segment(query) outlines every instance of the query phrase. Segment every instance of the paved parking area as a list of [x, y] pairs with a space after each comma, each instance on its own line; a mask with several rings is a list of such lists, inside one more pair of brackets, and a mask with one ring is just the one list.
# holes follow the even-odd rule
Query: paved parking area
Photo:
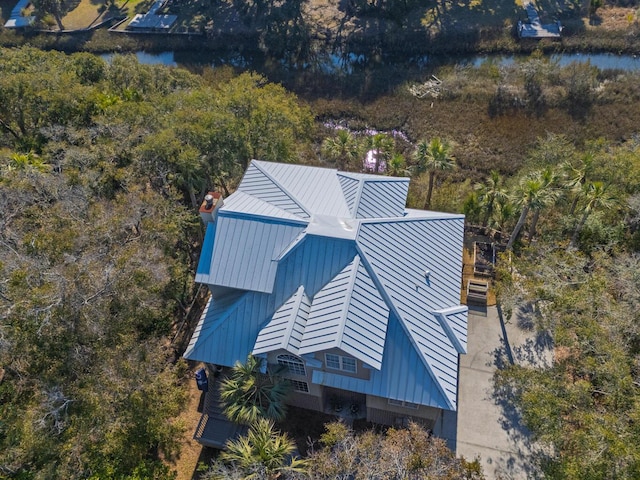
[[461, 356], [459, 380], [459, 403], [456, 436], [450, 443], [455, 442], [457, 453], [470, 460], [479, 456], [487, 479], [528, 479], [537, 477], [531, 459], [536, 453], [536, 446], [530, 442], [529, 433], [520, 422], [517, 413], [494, 394], [493, 375], [502, 362], [542, 363], [550, 361], [550, 350], [546, 341], [537, 337], [532, 329], [525, 328], [515, 320], [503, 321], [496, 306], [478, 310], [470, 310], [468, 325], [468, 353]]

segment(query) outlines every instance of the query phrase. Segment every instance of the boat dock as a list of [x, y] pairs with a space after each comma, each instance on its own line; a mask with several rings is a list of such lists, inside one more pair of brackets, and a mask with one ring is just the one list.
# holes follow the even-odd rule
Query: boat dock
[[521, 38], [560, 38], [562, 30], [562, 26], [559, 20], [550, 24], [542, 24], [537, 9], [531, 1], [525, 1], [524, 7], [528, 17], [528, 24], [521, 21], [518, 22], [518, 33]]

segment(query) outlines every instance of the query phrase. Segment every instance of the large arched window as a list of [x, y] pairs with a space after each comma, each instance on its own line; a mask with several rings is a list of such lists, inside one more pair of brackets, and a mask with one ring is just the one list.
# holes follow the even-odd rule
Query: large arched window
[[287, 354], [282, 354], [277, 356], [277, 360], [278, 364], [287, 367], [289, 373], [295, 375], [306, 376], [305, 366], [301, 359], [293, 355]]

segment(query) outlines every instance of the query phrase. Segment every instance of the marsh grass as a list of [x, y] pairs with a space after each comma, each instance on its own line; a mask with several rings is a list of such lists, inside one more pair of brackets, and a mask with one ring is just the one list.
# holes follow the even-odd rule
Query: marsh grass
[[[420, 139], [438, 136], [449, 139], [454, 143], [454, 153], [458, 167], [449, 177], [458, 181], [464, 178], [479, 179], [495, 168], [508, 176], [517, 172], [527, 160], [527, 155], [538, 139], [551, 133], [564, 135], [579, 147], [596, 138], [615, 143], [628, 139], [637, 134], [640, 115], [637, 105], [640, 100], [640, 74], [630, 72], [612, 71], [601, 72], [594, 68], [583, 65], [560, 66], [535, 58], [527, 62], [517, 63], [510, 67], [500, 67], [490, 64], [463, 68], [447, 67], [433, 72], [442, 80], [444, 94], [436, 98], [415, 98], [409, 92], [408, 83], [398, 86], [389, 93], [368, 100], [340, 99], [312, 99], [312, 107], [320, 119], [345, 122], [351, 129], [372, 128], [379, 130], [401, 129], [414, 144]], [[519, 101], [517, 105], [492, 116], [489, 106], [500, 86], [506, 86]], [[533, 69], [536, 73], [545, 108], [536, 111], [525, 86], [525, 74]], [[420, 191], [415, 191], [414, 196], [420, 197]]]

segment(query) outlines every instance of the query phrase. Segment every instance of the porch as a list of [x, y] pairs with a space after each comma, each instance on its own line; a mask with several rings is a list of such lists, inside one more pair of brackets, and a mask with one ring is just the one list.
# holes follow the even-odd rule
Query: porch
[[208, 391], [204, 394], [204, 400], [202, 408], [202, 415], [195, 431], [193, 438], [202, 445], [218, 449], [224, 449], [227, 441], [235, 439], [247, 433], [249, 427], [229, 421], [222, 411], [219, 388], [220, 384], [220, 378], [224, 378], [224, 370], [217, 375], [212, 372], [211, 369], [207, 369], [208, 381]]
[[361, 419], [366, 419], [367, 415], [366, 395], [358, 393], [341, 390], [329, 387], [325, 387], [323, 394], [323, 413], [334, 415], [347, 421], [351, 421]]

